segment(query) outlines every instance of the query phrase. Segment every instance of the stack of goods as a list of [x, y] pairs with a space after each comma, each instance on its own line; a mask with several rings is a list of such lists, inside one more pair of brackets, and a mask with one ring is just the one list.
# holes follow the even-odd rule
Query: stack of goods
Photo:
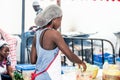
[[96, 65], [100, 67], [101, 69], [103, 65], [103, 59], [102, 59], [104, 54], [104, 61], [104, 63], [107, 59], [108, 63], [113, 64], [114, 62], [113, 54], [109, 53], [105, 53], [102, 55], [103, 54], [99, 54], [95, 53], [96, 54], [93, 54], [94, 65]]
[[103, 79], [101, 80], [120, 80], [120, 70], [119, 70], [117, 65], [113, 64], [109, 64], [106, 69], [103, 69], [103, 78], [102, 76]]

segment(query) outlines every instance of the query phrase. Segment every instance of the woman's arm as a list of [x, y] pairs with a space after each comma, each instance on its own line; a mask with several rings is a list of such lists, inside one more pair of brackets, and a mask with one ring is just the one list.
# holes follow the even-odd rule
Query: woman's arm
[[14, 73], [12, 72], [14, 72], [11, 66], [12, 65], [8, 65], [7, 67], [7, 71], [10, 76], [12, 79], [13, 80], [14, 76]]
[[31, 62], [32, 64], [36, 64], [37, 59], [36, 46], [36, 35], [33, 39], [33, 41], [31, 51], [30, 56]]
[[66, 55], [69, 60], [78, 64], [79, 66], [82, 65], [84, 69], [85, 72], [86, 68], [86, 65], [83, 61], [79, 59], [79, 57], [72, 52], [69, 48], [67, 44], [65, 42], [63, 38], [59, 32], [57, 31], [54, 31], [52, 32], [53, 36], [52, 34], [53, 38], [52, 38], [55, 43], [59, 48], [62, 52], [62, 53]]

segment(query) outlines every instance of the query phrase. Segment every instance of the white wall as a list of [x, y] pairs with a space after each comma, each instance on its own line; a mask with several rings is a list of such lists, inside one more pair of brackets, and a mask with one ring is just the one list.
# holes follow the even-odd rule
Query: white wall
[[0, 0], [0, 28], [9, 33], [13, 33], [11, 32], [16, 33], [20, 33], [21, 31], [20, 32], [21, 26], [21, 1], [23, 0]]
[[[22, 26], [22, 0], [0, 0], [0, 28], [1, 28], [5, 31], [11, 34], [21, 34]], [[32, 5], [33, 1], [38, 1], [40, 4], [41, 8], [45, 9], [44, 8], [44, 7], [50, 4], [56, 4], [56, 1], [54, 0], [48, 1], [50, 0], [25, 0], [25, 32], [28, 31], [28, 30], [30, 27], [35, 25], [34, 22], [34, 18], [36, 17], [36, 13], [33, 8]]]
[[[92, 1], [94, 0], [61, 0], [61, 6], [63, 10], [63, 14], [62, 29], [62, 33], [64, 33], [70, 31], [75, 31], [89, 33], [100, 32], [104, 31], [111, 32], [119, 31], [120, 29], [120, 24], [119, 22], [120, 18], [119, 13], [120, 15], [120, 1], [117, 1], [117, 0], [113, 2], [112, 0], [107, 1], [105, 0], [101, 1], [101, 0]], [[0, 0], [0, 28], [1, 28], [9, 33], [16, 34], [20, 34], [21, 33], [22, 9], [22, 0]], [[38, 1], [43, 9], [44, 9], [44, 7], [50, 4], [56, 4], [56, 0], [25, 0], [26, 5], [25, 8], [25, 30], [26, 32], [29, 28], [31, 26], [35, 25], [34, 23], [34, 19], [36, 15], [36, 14], [32, 6], [33, 1]]]
[[63, 33], [67, 31], [70, 31], [70, 27], [71, 29], [75, 29], [75, 31], [83, 32], [87, 33], [91, 32], [89, 33], [98, 32], [111, 32], [120, 31], [120, 15], [119, 17], [120, 13], [120, 1], [117, 1], [117, 0], [113, 2], [112, 0], [107, 1], [105, 0], [101, 1], [101, 0], [92, 1], [94, 0], [62, 0], [62, 8], [64, 13], [63, 15], [64, 19], [63, 20], [62, 31]]

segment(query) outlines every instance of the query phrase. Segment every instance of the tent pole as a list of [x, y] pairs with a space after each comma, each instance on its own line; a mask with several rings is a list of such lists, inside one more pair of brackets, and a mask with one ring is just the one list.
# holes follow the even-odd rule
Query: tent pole
[[22, 27], [21, 40], [21, 46], [20, 59], [20, 63], [24, 63], [25, 61], [25, 34], [24, 36], [25, 29], [24, 31], [25, 27], [24, 28], [25, 24], [25, 0], [22, 0]]

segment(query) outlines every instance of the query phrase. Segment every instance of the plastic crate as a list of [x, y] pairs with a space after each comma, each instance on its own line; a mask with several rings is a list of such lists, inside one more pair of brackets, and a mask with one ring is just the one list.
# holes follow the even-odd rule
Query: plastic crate
[[100, 68], [102, 69], [103, 65], [103, 63], [98, 62], [94, 61], [94, 65], [96, 65]]
[[[102, 58], [102, 54], [94, 54], [93, 57], [94, 61], [93, 61], [95, 65], [99, 66], [101, 69], [103, 64]], [[114, 63], [113, 56], [112, 54], [108, 53], [104, 53], [104, 61], [107, 60], [109, 64], [113, 64]]]

